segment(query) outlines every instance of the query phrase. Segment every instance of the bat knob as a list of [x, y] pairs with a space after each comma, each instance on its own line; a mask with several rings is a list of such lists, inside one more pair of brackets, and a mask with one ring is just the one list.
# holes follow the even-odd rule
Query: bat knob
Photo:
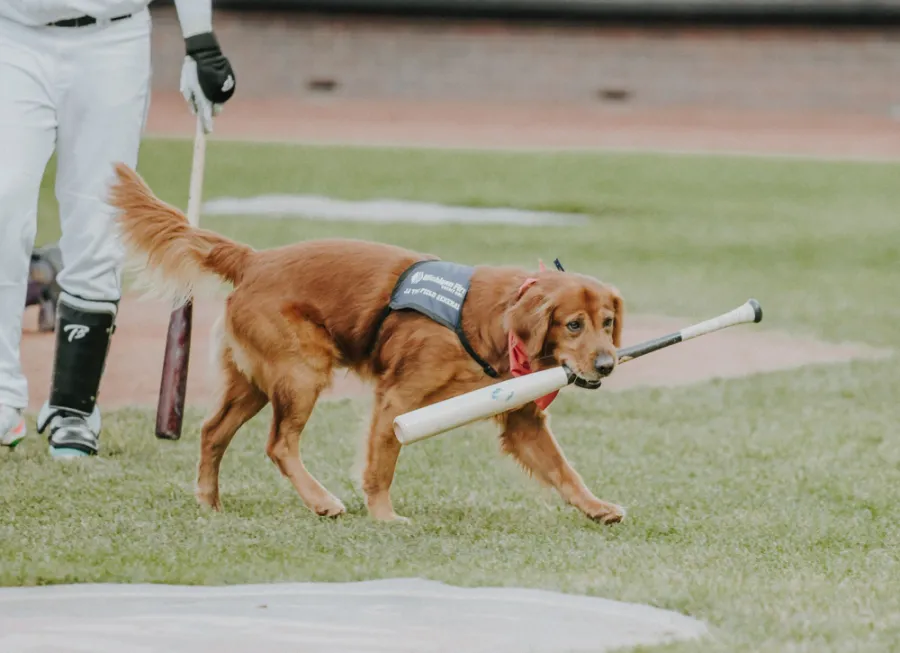
[[748, 304], [753, 308], [754, 312], [754, 323], [760, 323], [763, 317], [763, 312], [761, 306], [757, 300], [752, 298], [748, 300]]

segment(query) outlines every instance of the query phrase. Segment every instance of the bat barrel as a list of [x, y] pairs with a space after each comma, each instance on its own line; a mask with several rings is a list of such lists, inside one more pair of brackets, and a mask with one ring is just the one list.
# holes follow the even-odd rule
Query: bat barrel
[[560, 366], [496, 384], [442, 401], [398, 416], [393, 423], [395, 435], [402, 444], [406, 445], [476, 421], [482, 420], [518, 407], [561, 388], [573, 381], [575, 377], [564, 367]]
[[156, 433], [158, 439], [179, 440], [181, 436], [187, 385], [191, 344], [193, 312], [192, 302], [188, 301], [170, 315], [157, 410]]

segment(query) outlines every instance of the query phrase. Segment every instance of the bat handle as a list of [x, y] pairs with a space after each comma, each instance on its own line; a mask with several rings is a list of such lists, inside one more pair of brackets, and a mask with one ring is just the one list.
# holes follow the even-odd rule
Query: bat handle
[[[618, 349], [616, 354], [620, 363], [626, 362], [655, 351], [738, 324], [747, 323], [758, 323], [762, 320], [763, 314], [761, 306], [757, 300], [751, 298], [742, 305], [717, 317], [686, 327], [678, 331], [647, 342]], [[612, 357], [606, 356], [603, 362], [612, 363]]]
[[189, 223], [194, 227], [198, 226], [201, 206], [206, 156], [206, 133], [202, 124], [202, 120], [198, 117], [196, 122], [188, 202], [186, 213]]

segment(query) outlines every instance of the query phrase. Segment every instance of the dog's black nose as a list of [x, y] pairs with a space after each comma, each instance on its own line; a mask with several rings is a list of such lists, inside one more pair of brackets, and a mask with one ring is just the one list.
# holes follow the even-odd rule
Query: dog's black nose
[[601, 354], [596, 358], [594, 366], [597, 373], [604, 377], [612, 373], [615, 366], [615, 362], [612, 357], [606, 354]]

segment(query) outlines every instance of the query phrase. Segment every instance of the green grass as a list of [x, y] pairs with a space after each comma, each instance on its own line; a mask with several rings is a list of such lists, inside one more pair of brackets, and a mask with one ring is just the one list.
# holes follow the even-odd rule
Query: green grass
[[[182, 442], [157, 442], [152, 435], [152, 415], [135, 410], [107, 414], [102, 459], [63, 467], [50, 462], [36, 437], [0, 462], [0, 541], [0, 585], [76, 582], [225, 583], [421, 576], [460, 585], [520, 585], [642, 602], [692, 615], [709, 623], [715, 635], [706, 642], [665, 647], [662, 651], [891, 651], [900, 639], [900, 412], [900, 370], [891, 360], [815, 367], [693, 387], [609, 393], [563, 392], [553, 407], [554, 427], [569, 458], [599, 496], [627, 506], [629, 520], [613, 528], [594, 525], [527, 480], [511, 462], [499, 458], [490, 428], [482, 424], [411, 447], [401, 457], [394, 493], [397, 510], [414, 520], [407, 528], [371, 524], [350, 475], [369, 406], [367, 401], [321, 404], [303, 438], [304, 460], [313, 473], [346, 502], [351, 514], [333, 523], [310, 516], [264, 454], [268, 409], [236, 438], [223, 463], [223, 514], [199, 512], [192, 497], [200, 414], [191, 413]], [[609, 280], [621, 287], [631, 310], [704, 318], [755, 296], [763, 303], [766, 327], [893, 348], [898, 342], [900, 267], [900, 165], [634, 155], [443, 153], [214, 144], [209, 147], [206, 196], [306, 191], [348, 198], [390, 197], [589, 212], [592, 226], [537, 229], [381, 226], [209, 218], [205, 225], [261, 247], [331, 234], [376, 239], [423, 249], [457, 261], [535, 265], [538, 256]], [[141, 171], [161, 197], [185, 205], [190, 144], [149, 140], [142, 153]], [[52, 179], [47, 179], [39, 241], [55, 237]]]

